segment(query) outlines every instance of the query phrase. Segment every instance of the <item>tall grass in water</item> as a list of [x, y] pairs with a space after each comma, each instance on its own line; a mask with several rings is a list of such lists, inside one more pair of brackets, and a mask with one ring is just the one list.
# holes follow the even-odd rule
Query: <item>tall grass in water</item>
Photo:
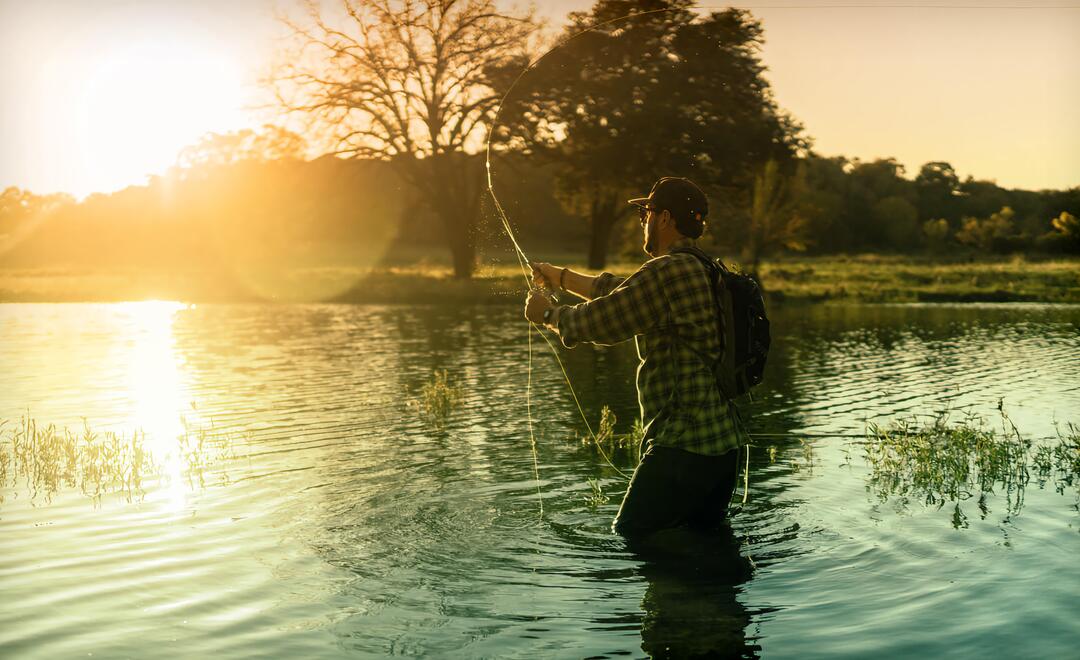
[[644, 435], [644, 430], [640, 418], [635, 419], [632, 428], [626, 433], [620, 434], [615, 432], [617, 419], [613, 411], [607, 406], [602, 406], [601, 415], [594, 437], [585, 436], [581, 439], [584, 444], [595, 444], [604, 449], [615, 449], [619, 450], [636, 449]]
[[[1034, 477], [1040, 488], [1052, 481], [1059, 494], [1080, 484], [1080, 433], [1071, 423], [1066, 434], [1059, 433], [1055, 444], [1034, 444], [1032, 440], [1024, 438], [1003, 412], [1000, 430], [988, 427], [981, 418], [971, 416], [957, 423], [950, 422], [948, 413], [939, 414], [931, 423], [921, 425], [911, 421], [898, 422], [886, 427], [870, 424], [863, 455], [871, 469], [868, 489], [883, 502], [894, 496], [921, 499], [925, 505], [941, 508], [947, 503], [954, 503], [953, 525], [957, 527], [966, 526], [966, 518], [960, 503], [976, 498], [983, 518], [989, 513], [988, 495], [1004, 494], [1008, 516], [1017, 515], [1023, 507], [1025, 489]], [[1076, 505], [1080, 503], [1080, 489]]]
[[[86, 421], [81, 432], [73, 432], [67, 428], [59, 429], [53, 424], [41, 425], [27, 414], [15, 426], [0, 420], [0, 503], [4, 502], [2, 489], [24, 486], [32, 501], [50, 502], [55, 494], [64, 489], [77, 489], [98, 503], [104, 495], [122, 495], [128, 502], [145, 497], [147, 480], [161, 476], [161, 468], [172, 456], [156, 456], [150, 451], [145, 433], [137, 430], [129, 436], [122, 433], [94, 431]], [[183, 433], [177, 437], [175, 457], [190, 487], [206, 485], [206, 475], [211, 468], [237, 456], [233, 435], [220, 432], [212, 426], [192, 428], [185, 421]], [[227, 483], [227, 472], [219, 471]]]
[[86, 423], [80, 433], [75, 433], [66, 428], [59, 429], [53, 424], [42, 426], [28, 416], [12, 427], [2, 424], [3, 433], [0, 437], [0, 486], [14, 486], [23, 481], [32, 501], [41, 498], [48, 502], [56, 492], [66, 487], [77, 488], [90, 497], [98, 499], [105, 493], [121, 493], [129, 500], [144, 496], [143, 479], [155, 469], [146, 446], [145, 434], [137, 431], [128, 436], [111, 432], [97, 433]]
[[446, 370], [435, 370], [432, 379], [421, 387], [419, 399], [410, 402], [410, 406], [418, 410], [421, 416], [429, 423], [439, 429], [444, 428], [450, 415], [464, 401], [464, 388], [456, 385], [451, 382]]

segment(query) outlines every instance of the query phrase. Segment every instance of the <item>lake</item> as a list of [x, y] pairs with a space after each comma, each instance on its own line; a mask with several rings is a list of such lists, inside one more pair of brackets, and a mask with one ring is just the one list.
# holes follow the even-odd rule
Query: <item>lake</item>
[[[633, 657], [713, 651], [736, 657], [1065, 657], [1075, 655], [1080, 636], [1076, 594], [1080, 592], [1080, 483], [1068, 474], [1034, 474], [1017, 484], [969, 488], [954, 501], [879, 472], [865, 455], [867, 425], [979, 415], [988, 428], [1002, 428], [1001, 408], [1033, 447], [1047, 446], [1080, 417], [1080, 306], [1008, 305], [789, 306], [773, 309], [774, 339], [765, 381], [742, 410], [755, 437], [744, 486], [735, 493], [731, 534], [693, 538], [665, 548], [631, 548], [609, 530], [626, 482], [592, 445], [561, 371], [544, 341], [529, 333], [518, 306], [189, 305], [149, 303], [0, 305], [0, 412], [9, 449], [24, 416], [77, 433], [120, 434], [115, 452], [127, 452], [138, 429], [148, 468], [124, 487], [98, 490], [86, 469], [59, 476], [45, 454], [4, 463], [0, 512], [0, 657], [324, 657], [402, 655], [531, 657]], [[624, 433], [636, 415], [632, 345], [603, 349], [584, 347], [560, 353], [591, 426], [609, 405]], [[423, 388], [443, 369], [462, 400], [445, 418], [425, 414]], [[610, 450], [613, 465], [629, 473], [636, 460], [633, 450]]]

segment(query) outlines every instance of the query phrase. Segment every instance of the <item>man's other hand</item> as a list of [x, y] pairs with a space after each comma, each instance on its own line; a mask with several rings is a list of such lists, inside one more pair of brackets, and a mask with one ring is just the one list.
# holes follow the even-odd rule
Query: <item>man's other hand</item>
[[553, 289], [557, 288], [559, 283], [561, 272], [563, 269], [544, 262], [532, 262], [533, 276], [534, 285], [538, 287]]
[[537, 324], [543, 324], [543, 315], [545, 311], [553, 306], [551, 301], [545, 294], [538, 292], [530, 292], [527, 297], [525, 309], [525, 317], [530, 321]]

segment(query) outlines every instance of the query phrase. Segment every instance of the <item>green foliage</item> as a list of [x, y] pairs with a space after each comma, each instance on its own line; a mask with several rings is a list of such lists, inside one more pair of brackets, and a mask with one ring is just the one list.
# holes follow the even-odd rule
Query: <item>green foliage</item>
[[948, 246], [951, 231], [947, 220], [943, 218], [926, 220], [922, 225], [924, 243], [931, 251], [938, 252], [943, 252]]
[[1019, 238], [1015, 225], [1015, 212], [1007, 206], [983, 219], [968, 217], [963, 219], [961, 228], [956, 234], [956, 239], [961, 243], [989, 252], [1004, 253], [1017, 248], [1019, 243]]
[[1080, 240], [1080, 219], [1064, 210], [1058, 217], [1052, 220], [1052, 225], [1053, 229], [1061, 234], [1065, 237], [1072, 240]]
[[[779, 112], [772, 98], [759, 57], [762, 27], [746, 10], [730, 9], [700, 17], [686, 0], [600, 0], [587, 12], [572, 12], [563, 36], [569, 39], [519, 81], [504, 107], [500, 137], [506, 144], [560, 165], [560, 195], [570, 206], [581, 210], [590, 223], [589, 265], [595, 268], [604, 264], [609, 236], [618, 218], [628, 217], [625, 198], [646, 189], [661, 175], [688, 176], [706, 187], [728, 190], [722, 198], [714, 197], [714, 216], [722, 217], [722, 199], [747, 193], [753, 173], [768, 159], [789, 160], [800, 145], [799, 127]], [[492, 71], [492, 78], [510, 80], [517, 71]]]
[[1060, 215], [1051, 221], [1052, 230], [1040, 238], [1048, 250], [1076, 253], [1080, 253], [1080, 219], [1064, 210]]
[[613, 449], [636, 449], [645, 434], [640, 417], [635, 418], [633, 425], [627, 433], [620, 434], [615, 432], [617, 419], [613, 411], [607, 406], [603, 406], [601, 410], [601, 417], [595, 433], [595, 438], [582, 437], [582, 443], [590, 444], [594, 442], [602, 448]]
[[917, 247], [920, 241], [920, 227], [918, 221], [918, 212], [915, 206], [904, 197], [893, 195], [879, 200], [874, 205], [872, 214], [875, 222], [882, 226], [885, 241], [892, 249], [904, 251]]
[[444, 428], [452, 412], [457, 409], [464, 399], [464, 388], [451, 383], [446, 370], [435, 370], [432, 379], [421, 387], [419, 400], [414, 404], [419, 410], [424, 419], [437, 428]]
[[804, 251], [806, 247], [808, 223], [799, 212], [797, 201], [798, 189], [804, 185], [804, 175], [800, 173], [794, 177], [786, 177], [781, 173], [779, 165], [775, 160], [769, 160], [754, 179], [749, 227], [744, 252], [751, 273], [756, 275], [762, 257], [781, 249]]
[[590, 492], [586, 497], [586, 502], [590, 507], [595, 508], [603, 505], [609, 502], [610, 498], [603, 490], [602, 486], [597, 479], [588, 478], [587, 482], [590, 488]]
[[926, 505], [940, 508], [948, 503], [954, 504], [953, 525], [959, 527], [966, 526], [966, 516], [960, 507], [963, 502], [978, 497], [979, 506], [985, 516], [988, 508], [987, 495], [998, 492], [1005, 495], [1008, 516], [1018, 514], [1023, 506], [1025, 489], [1034, 475], [1040, 487], [1051, 481], [1059, 493], [1080, 484], [1080, 435], [1072, 424], [1067, 435], [1059, 435], [1056, 443], [1037, 445], [1022, 436], [1003, 412], [1000, 431], [987, 427], [981, 418], [972, 416], [953, 424], [947, 412], [939, 414], [931, 423], [902, 422], [886, 427], [870, 425], [863, 454], [871, 469], [868, 489], [883, 502], [891, 497], [918, 498]]

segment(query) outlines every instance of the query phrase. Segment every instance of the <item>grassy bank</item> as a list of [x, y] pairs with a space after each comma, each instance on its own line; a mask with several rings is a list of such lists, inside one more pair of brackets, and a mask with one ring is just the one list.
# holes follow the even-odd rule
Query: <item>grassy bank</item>
[[[526, 285], [516, 264], [481, 265], [472, 281], [456, 281], [447, 265], [425, 261], [378, 268], [327, 267], [255, 272], [158, 272], [136, 269], [104, 271], [0, 269], [0, 302], [115, 301], [149, 299], [173, 299], [192, 302], [300, 301], [304, 302], [501, 304], [519, 301]], [[972, 261], [945, 261], [920, 258], [871, 255], [792, 258], [766, 262], [761, 269], [762, 280], [773, 302], [1002, 302], [1015, 301], [1080, 303], [1080, 259], [1028, 260], [1020, 258]], [[586, 271], [580, 264], [555, 254], [537, 257]], [[630, 274], [638, 264], [617, 262], [607, 269], [620, 274]]]

